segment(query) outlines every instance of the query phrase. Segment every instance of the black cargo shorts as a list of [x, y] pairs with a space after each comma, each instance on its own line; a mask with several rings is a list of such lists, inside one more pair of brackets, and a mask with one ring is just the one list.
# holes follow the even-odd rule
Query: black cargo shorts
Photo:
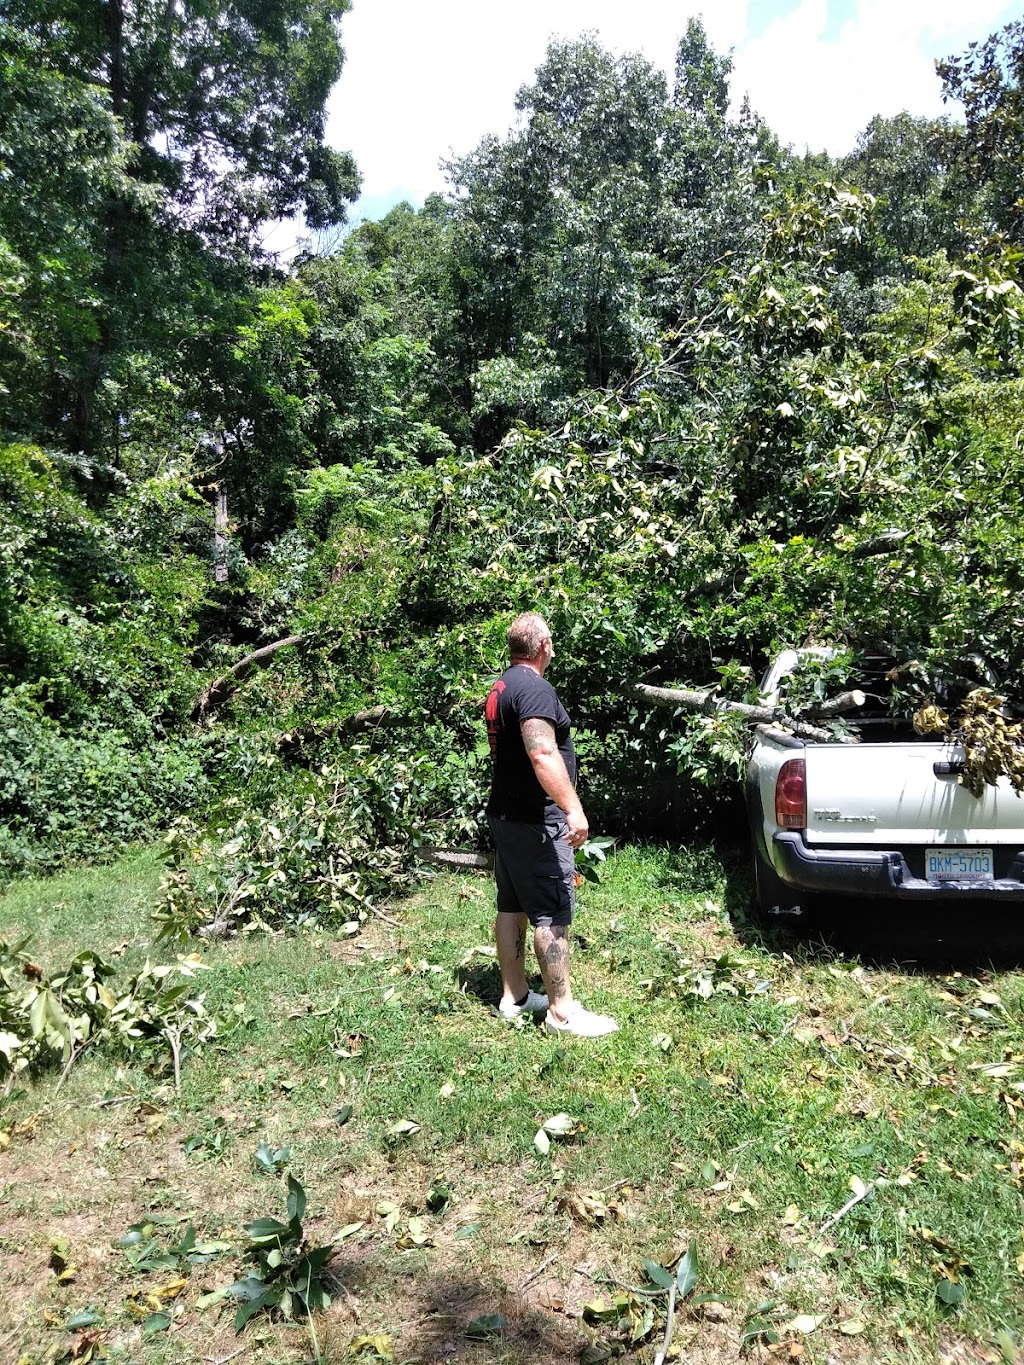
[[537, 823], [506, 820], [487, 815], [495, 852], [494, 861], [498, 912], [524, 914], [534, 927], [568, 926], [572, 921], [575, 901], [574, 854], [566, 838], [567, 824], [560, 813]]

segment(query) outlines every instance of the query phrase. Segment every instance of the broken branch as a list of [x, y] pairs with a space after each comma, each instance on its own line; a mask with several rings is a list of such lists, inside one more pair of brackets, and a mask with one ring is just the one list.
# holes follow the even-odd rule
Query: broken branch
[[868, 1182], [840, 1209], [823, 1223], [819, 1231], [819, 1237], [833, 1227], [857, 1205], [869, 1196], [875, 1190], [875, 1182]]
[[[634, 686], [634, 691], [654, 706], [669, 708], [680, 707], [705, 714], [726, 713], [735, 714], [752, 723], [765, 723], [784, 726], [798, 736], [822, 742], [834, 742], [837, 738], [832, 732], [790, 716], [779, 708], [727, 701], [712, 693], [686, 689], [670, 689], [639, 683]], [[840, 742], [858, 742], [851, 737]]]
[[192, 716], [193, 721], [201, 721], [214, 709], [226, 701], [235, 685], [246, 677], [254, 667], [266, 667], [274, 655], [283, 648], [302, 643], [305, 637], [301, 635], [291, 635], [253, 651], [231, 666], [227, 672], [216, 679], [200, 694], [193, 707]]

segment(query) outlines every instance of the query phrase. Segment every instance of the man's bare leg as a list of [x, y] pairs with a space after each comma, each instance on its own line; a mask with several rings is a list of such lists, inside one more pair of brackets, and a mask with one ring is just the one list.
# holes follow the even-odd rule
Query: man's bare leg
[[503, 989], [503, 999], [520, 1002], [528, 990], [525, 968], [525, 950], [527, 926], [527, 915], [500, 912], [496, 915], [494, 931]]
[[536, 926], [534, 933], [534, 947], [545, 984], [549, 1003], [549, 1011], [553, 1011], [557, 1017], [564, 1020], [565, 1012], [572, 1003], [572, 996], [569, 974], [569, 953], [568, 926]]

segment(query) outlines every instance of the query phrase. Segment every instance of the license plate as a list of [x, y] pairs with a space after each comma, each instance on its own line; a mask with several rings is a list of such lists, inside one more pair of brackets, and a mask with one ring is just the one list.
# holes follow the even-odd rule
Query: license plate
[[993, 880], [992, 848], [931, 848], [925, 850], [925, 870], [927, 880], [935, 883], [952, 882], [988, 882]]

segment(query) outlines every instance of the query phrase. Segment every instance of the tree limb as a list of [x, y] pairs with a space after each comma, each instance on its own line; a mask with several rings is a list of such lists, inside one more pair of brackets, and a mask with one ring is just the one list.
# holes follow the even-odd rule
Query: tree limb
[[829, 1217], [821, 1226], [818, 1235], [822, 1236], [833, 1227], [848, 1213], [861, 1202], [874, 1192], [876, 1183], [872, 1181], [866, 1184], [859, 1190], [834, 1214]]
[[[335, 735], [345, 735], [373, 729], [413, 727], [427, 723], [423, 712], [404, 714], [385, 706], [377, 706], [355, 712], [348, 716], [319, 723], [309, 722], [279, 735], [276, 743], [278, 751], [288, 754], [296, 752], [308, 744], [316, 744]], [[460, 701], [433, 713], [433, 719], [449, 719], [463, 711], [482, 710], [486, 699], [482, 697]]]
[[[704, 714], [727, 713], [735, 714], [752, 723], [765, 723], [784, 726], [798, 736], [821, 742], [835, 742], [837, 738], [832, 732], [792, 717], [779, 708], [727, 701], [718, 697], [714, 693], [685, 689], [669, 689], [639, 683], [634, 685], [634, 692], [653, 705], [666, 708], [683, 708]], [[840, 742], [858, 742], [854, 736]]]
[[910, 531], [897, 529], [889, 529], [876, 536], [856, 546], [852, 552], [852, 557], [858, 560], [885, 553], [895, 548], [910, 535]]
[[654, 1357], [654, 1365], [663, 1365], [666, 1359], [673, 1340], [677, 1289], [677, 1281], [674, 1276], [669, 1293], [666, 1328], [661, 1348]]
[[213, 681], [199, 696], [193, 706], [192, 717], [193, 721], [202, 721], [210, 712], [225, 702], [236, 684], [244, 679], [254, 667], [265, 667], [280, 649], [302, 643], [306, 636], [299, 634], [289, 636], [253, 651], [231, 666], [227, 672]]
[[489, 853], [481, 853], [469, 851], [422, 847], [414, 850], [415, 857], [421, 861], [462, 871], [473, 870], [486, 870], [493, 868], [493, 855]]

